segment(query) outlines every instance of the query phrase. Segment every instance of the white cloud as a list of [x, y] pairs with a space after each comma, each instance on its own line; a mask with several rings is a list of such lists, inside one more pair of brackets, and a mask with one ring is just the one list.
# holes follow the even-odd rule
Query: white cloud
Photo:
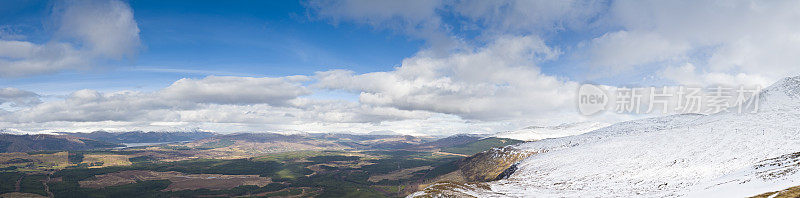
[[80, 1], [60, 2], [53, 5], [52, 12], [57, 31], [50, 41], [41, 44], [19, 40], [5, 40], [18, 37], [6, 37], [0, 38], [0, 77], [15, 77], [57, 72], [64, 70], [88, 69], [96, 62], [109, 59], [117, 59], [134, 55], [140, 45], [138, 25], [133, 18], [133, 12], [127, 4], [120, 1], [113, 1]]
[[519, 33], [538, 33], [562, 31], [568, 29], [585, 29], [593, 23], [592, 19], [601, 13], [606, 7], [602, 1], [577, 1], [573, 0], [551, 1], [507, 0], [486, 1], [478, 0], [465, 0], [461, 1], [457, 1], [452, 6], [455, 13], [467, 18], [485, 28], [486, 32], [498, 34]]
[[[423, 52], [405, 60], [395, 71], [358, 74], [344, 70], [321, 71], [312, 77], [298, 76], [267, 78], [210, 76], [202, 79], [180, 79], [163, 89], [153, 92], [136, 92], [126, 91], [103, 93], [91, 90], [76, 91], [62, 100], [49, 101], [27, 108], [0, 115], [0, 123], [9, 128], [26, 131], [79, 130], [177, 130], [200, 129], [224, 132], [251, 131], [265, 131], [348, 132], [367, 133], [372, 131], [389, 130], [405, 134], [449, 134], [469, 132], [487, 133], [524, 127], [523, 123], [541, 122], [556, 117], [580, 119], [570, 112], [577, 83], [542, 74], [536, 63], [557, 58], [562, 51], [548, 47], [539, 37], [526, 36], [522, 37], [500, 37], [489, 45], [443, 57]], [[320, 88], [351, 91], [360, 94], [358, 102], [337, 100], [310, 99], [311, 90]], [[512, 123], [508, 120], [522, 120]], [[309, 82], [312, 86], [302, 85]]]
[[[605, 57], [598, 62], [587, 63], [619, 69], [631, 69], [622, 66], [639, 64], [639, 67], [649, 67], [648, 71], [655, 73], [665, 70], [675, 72], [674, 65], [692, 64], [695, 75], [702, 79], [692, 83], [719, 83], [723, 84], [746, 83], [764, 84], [781, 78], [800, 74], [800, 58], [796, 54], [800, 54], [800, 27], [794, 25], [800, 18], [800, 3], [792, 1], [613, 1], [605, 22], [620, 27], [628, 36], [614, 39], [606, 39], [609, 34], [595, 39], [595, 41], [605, 41], [604, 45], [621, 47], [610, 47], [591, 52], [592, 56]], [[664, 78], [680, 83], [686, 82], [686, 77], [669, 75]], [[641, 47], [631, 48], [623, 47], [633, 43]], [[642, 36], [630, 36], [630, 33], [635, 33]]]
[[[230, 77], [210, 76], [202, 79], [181, 79], [164, 89], [152, 92], [141, 92], [123, 91], [108, 93], [103, 93], [93, 90], [83, 90], [75, 91], [62, 100], [55, 100], [40, 102], [37, 94], [12, 88], [0, 89], [0, 103], [25, 104], [32, 106], [11, 111], [1, 110], [0, 119], [2, 126], [17, 130], [30, 131], [51, 131], [55, 129], [90, 130], [100, 130], [115, 129], [119, 130], [148, 129], [152, 130], [158, 128], [179, 130], [196, 129], [207, 125], [220, 132], [236, 132], [241, 129], [261, 131], [288, 130], [296, 130], [305, 125], [319, 126], [311, 131], [326, 132], [324, 126], [333, 125], [357, 125], [361, 128], [348, 129], [355, 132], [369, 132], [361, 130], [384, 122], [411, 119], [426, 119], [434, 114], [422, 111], [401, 110], [389, 107], [379, 107], [355, 102], [302, 98], [311, 92], [307, 88], [299, 84], [310, 79], [304, 76], [293, 76], [276, 78]], [[114, 126], [103, 126], [111, 122]]]
[[536, 62], [556, 58], [560, 51], [547, 47], [539, 37], [527, 37], [507, 37], [499, 38], [492, 44], [469, 52], [455, 53], [446, 57], [432, 57], [422, 53], [404, 60], [401, 66], [390, 72], [376, 72], [357, 75], [350, 71], [340, 70], [320, 72], [315, 77], [319, 80], [315, 86], [331, 89], [343, 89], [360, 93], [359, 101], [364, 104], [392, 107], [407, 110], [420, 110], [457, 115], [468, 119], [489, 120], [542, 116], [550, 112], [560, 111], [572, 104], [577, 84], [542, 74]]
[[60, 24], [57, 35], [76, 39], [94, 55], [111, 58], [120, 58], [125, 55], [129, 55], [133, 54], [137, 51], [140, 44], [139, 31], [137, 24], [133, 16], [133, 12], [129, 5], [123, 2], [114, 0], [115, 1], [72, 1], [61, 4], [56, 4], [53, 9], [54, 14]]
[[243, 77], [221, 76], [209, 76], [200, 80], [186, 78], [178, 80], [168, 87], [158, 93], [166, 99], [175, 100], [190, 101], [200, 103], [235, 104], [249, 104], [264, 103], [274, 105], [283, 105], [287, 100], [311, 93], [300, 84], [300, 83], [309, 79], [303, 76], [293, 76], [277, 78], [263, 78]]
[[22, 90], [15, 88], [7, 87], [9, 88], [4, 88], [0, 89], [0, 105], [8, 103], [12, 106], [18, 107], [27, 106], [33, 105], [41, 103], [40, 97], [38, 94], [28, 91]]
[[307, 2], [307, 7], [314, 10], [315, 17], [331, 20], [335, 24], [343, 22], [354, 22], [366, 24], [379, 29], [386, 29], [398, 31], [401, 33], [425, 40], [435, 48], [448, 49], [454, 47], [453, 45], [458, 43], [458, 40], [448, 35], [448, 26], [442, 22], [442, 19], [437, 12], [445, 6], [444, 2], [436, 0], [418, 0], [402, 1], [380, 0], [357, 0], [331, 1], [313, 0]]
[[[574, 114], [573, 93], [576, 79], [557, 78], [553, 74], [541, 72], [536, 59], [569, 59], [560, 62], [555, 71], [579, 70], [577, 76], [601, 75], [618, 84], [637, 83], [639, 79], [657, 84], [666, 81], [673, 83], [703, 86], [720, 85], [733, 87], [759, 85], [763, 87], [782, 77], [796, 75], [800, 70], [799, 46], [800, 28], [791, 25], [799, 19], [797, 2], [707, 1], [506, 1], [452, 1], [411, 11], [400, 9], [378, 15], [371, 12], [383, 9], [344, 9], [325, 13], [331, 18], [387, 27], [386, 21], [405, 20], [419, 25], [421, 19], [435, 19], [440, 31], [459, 40], [464, 32], [477, 31], [479, 35], [473, 40], [462, 40], [460, 48], [445, 55], [433, 53], [426, 49], [403, 61], [402, 65], [392, 71], [360, 74], [345, 70], [336, 70], [316, 73], [318, 87], [347, 90], [359, 94], [359, 103], [408, 110], [421, 110], [459, 116], [466, 119], [490, 122], [494, 119], [513, 122], [566, 112]], [[405, 14], [421, 11], [435, 11], [403, 18]], [[573, 47], [560, 42], [579, 39]], [[564, 47], [555, 50], [547, 44]], [[316, 7], [324, 13], [328, 7]], [[457, 25], [465, 29], [451, 29]]]
[[36, 74], [49, 73], [69, 69], [86, 69], [90, 61], [86, 59], [86, 53], [75, 49], [72, 45], [65, 43], [50, 43], [39, 45], [23, 41], [0, 41], [0, 77], [16, 77]]
[[[362, 20], [371, 25], [378, 26], [394, 21], [397, 23], [406, 23], [413, 25], [423, 23], [432, 18], [438, 18], [438, 14], [434, 12], [444, 4], [440, 1], [427, 1], [421, 0], [401, 1], [403, 2], [396, 1], [380, 0], [376, 1], [366, 0], [350, 0], [346, 1], [312, 1], [308, 2], [308, 6], [316, 10], [316, 13], [325, 17], [330, 17], [334, 20], [338, 21], [343, 19], [348, 20]], [[435, 24], [439, 21], [433, 21]]]
[[81, 90], [73, 93], [64, 100], [48, 101], [32, 107], [16, 111], [2, 118], [3, 121], [12, 122], [39, 122], [62, 121], [84, 122], [114, 120], [114, 121], [125, 120], [144, 120], [148, 119], [163, 120], [172, 120], [176, 119], [177, 114], [169, 110], [173, 110], [192, 107], [178, 101], [164, 100], [151, 94], [134, 92], [121, 92], [104, 94], [93, 90]]
[[644, 32], [638, 32], [619, 31], [615, 32], [607, 33], [600, 37], [592, 39], [589, 51], [591, 62], [593, 66], [598, 67], [611, 68], [615, 71], [626, 71], [635, 66], [642, 66], [642, 64], [664, 61], [671, 59], [681, 59], [689, 49], [689, 45], [685, 43], [668, 40], [657, 34]]
[[[290, 101], [302, 95], [306, 95], [310, 92], [297, 83], [304, 81], [307, 77], [297, 76], [277, 78], [225, 77], [210, 76], [202, 79], [180, 79], [168, 87], [155, 92], [147, 93], [124, 91], [109, 93], [102, 93], [92, 90], [81, 90], [74, 92], [65, 99], [47, 102], [25, 109], [14, 112], [13, 116], [6, 117], [2, 120], [18, 122], [79, 121], [180, 121], [187, 111], [206, 108], [213, 104], [263, 104], [269, 106], [280, 106], [289, 105]], [[245, 105], [245, 109], [240, 109], [240, 113], [247, 112]]]
[[439, 54], [453, 50], [470, 49], [469, 43], [459, 36], [462, 30], [470, 31], [478, 29], [480, 36], [487, 36], [489, 43], [495, 36], [558, 32], [568, 29], [584, 29], [588, 26], [594, 26], [594, 20], [608, 7], [604, 1], [549, 1], [505, 0], [491, 1], [469, 0], [444, 1], [438, 0], [414, 0], [410, 1], [362, 0], [328, 1], [312, 0], [307, 3], [307, 7], [311, 8], [314, 17], [330, 20], [334, 24], [345, 22], [352, 22], [369, 25], [375, 28], [394, 30], [416, 38], [425, 40], [431, 47], [427, 52]]
[[692, 63], [687, 63], [682, 66], [669, 66], [660, 71], [660, 75], [665, 78], [670, 79], [682, 85], [703, 86], [718, 86], [732, 87], [745, 86], [750, 87], [755, 86], [766, 87], [775, 82], [759, 74], [749, 74], [743, 73], [731, 74], [716, 72], [707, 72], [697, 71], [697, 69]]
[[21, 40], [26, 38], [26, 36], [21, 34], [11, 26], [7, 25], [0, 25], [0, 40]]

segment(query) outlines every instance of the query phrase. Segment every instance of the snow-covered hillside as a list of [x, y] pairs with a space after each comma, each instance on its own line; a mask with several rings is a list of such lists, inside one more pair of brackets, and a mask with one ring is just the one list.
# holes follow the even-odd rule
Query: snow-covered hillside
[[732, 112], [709, 115], [686, 114], [639, 120], [619, 123], [581, 135], [539, 141], [522, 144], [517, 148], [538, 153], [520, 162], [517, 171], [506, 179], [488, 183], [490, 189], [476, 188], [461, 191], [481, 197], [680, 197], [744, 197], [800, 185], [800, 106], [800, 76], [785, 79], [765, 89], [762, 93], [759, 112], [741, 114]]
[[540, 127], [542, 126], [531, 126], [519, 130], [503, 132], [494, 135], [494, 137], [514, 139], [526, 141], [533, 141], [551, 138], [556, 138], [577, 135], [585, 133], [608, 126], [609, 124], [598, 122], [586, 121], [588, 122], [567, 123], [556, 126]]

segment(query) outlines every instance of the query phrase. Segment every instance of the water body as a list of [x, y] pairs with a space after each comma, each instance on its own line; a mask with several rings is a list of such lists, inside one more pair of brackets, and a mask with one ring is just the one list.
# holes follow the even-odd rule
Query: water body
[[126, 146], [122, 147], [123, 148], [134, 147], [147, 146], [164, 144], [183, 143], [190, 142], [188, 141], [177, 141], [175, 142], [155, 142], [137, 143], [120, 143]]

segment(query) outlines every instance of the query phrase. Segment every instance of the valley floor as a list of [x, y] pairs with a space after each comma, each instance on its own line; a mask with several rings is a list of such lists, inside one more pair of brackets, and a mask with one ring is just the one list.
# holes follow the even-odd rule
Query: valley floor
[[176, 143], [124, 148], [75, 151], [39, 151], [24, 153], [0, 153], [0, 196], [63, 197], [296, 197], [402, 197], [421, 189], [438, 177], [455, 171], [459, 168], [455, 163], [478, 151], [519, 142], [494, 138], [472, 138], [454, 145], [437, 146], [440, 142], [421, 141], [404, 137], [372, 137], [360, 139], [321, 137], [304, 137], [297, 139], [270, 135], [247, 135], [247, 139], [237, 136], [223, 136], [182, 143]]

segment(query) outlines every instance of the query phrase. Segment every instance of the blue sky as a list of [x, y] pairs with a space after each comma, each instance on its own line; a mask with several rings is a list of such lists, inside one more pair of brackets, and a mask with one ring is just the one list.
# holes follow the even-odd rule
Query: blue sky
[[[181, 78], [199, 78], [209, 75], [224, 75], [274, 77], [293, 75], [312, 75], [316, 72], [334, 69], [345, 69], [361, 73], [389, 71], [394, 67], [398, 67], [403, 59], [413, 56], [416, 52], [426, 47], [425, 39], [406, 35], [402, 31], [383, 27], [377, 27], [350, 21], [333, 21], [318, 17], [303, 1], [228, 1], [221, 3], [214, 1], [157, 1], [143, 0], [127, 2], [134, 12], [134, 18], [140, 30], [141, 46], [132, 56], [122, 60], [105, 62], [88, 70], [68, 71], [42, 76], [28, 76], [21, 78], [4, 78], [0, 80], [7, 85], [44, 93], [65, 94], [82, 89], [92, 89], [109, 91], [126, 89], [131, 90], [152, 91]], [[8, 12], [2, 16], [3, 25], [8, 31], [25, 36], [25, 40], [43, 44], [51, 38], [56, 25], [50, 15], [53, 3], [48, 1], [6, 1], [3, 6]], [[541, 37], [551, 46], [568, 50], [589, 39], [601, 36], [607, 32], [618, 28], [612, 27], [572, 29], [556, 28], [542, 31]], [[580, 80], [590, 80], [612, 85], [620, 82], [607, 79], [590, 78], [572, 66], [583, 64], [581, 57], [565, 56], [555, 60], [542, 61], [539, 66], [544, 73]], [[442, 18], [451, 28], [450, 33], [472, 45], [483, 45], [488, 42], [482, 33], [487, 29], [486, 25], [468, 26], [462, 23], [465, 17], [443, 14]], [[644, 74], [627, 76], [626, 83], [639, 83]]]
[[222, 1], [152, 1], [148, 0], [62, 1], [30, 1], [13, 0], [0, 2], [0, 131], [17, 132], [163, 130], [171, 131], [202, 130], [222, 132], [333, 132], [366, 133], [385, 130], [412, 135], [442, 135], [458, 133], [493, 133], [538, 125], [552, 125], [583, 121], [610, 123], [655, 115], [607, 114], [591, 117], [578, 114], [575, 103], [578, 86], [587, 82], [605, 85], [610, 90], [625, 86], [730, 86], [764, 87], [784, 77], [800, 75], [800, 38], [798, 2], [700, 1], [532, 0], [421, 0], [399, 1], [382, 0]]
[[[223, 3], [212, 1], [130, 1], [130, 5], [134, 12], [134, 19], [138, 24], [142, 46], [133, 57], [124, 60], [107, 62], [102, 66], [86, 71], [70, 71], [43, 76], [0, 79], [3, 84], [43, 92], [64, 94], [81, 89], [116, 90], [120, 89], [149, 90], [159, 89], [180, 78], [196, 78], [208, 75], [233, 75], [274, 77], [293, 75], [311, 75], [315, 72], [333, 69], [348, 69], [361, 73], [390, 70], [398, 65], [403, 58], [413, 55], [424, 43], [389, 30], [379, 30], [368, 26], [350, 23], [331, 24], [327, 21], [311, 18], [302, 2], [292, 1], [227, 1]], [[26, 36], [26, 40], [42, 43], [49, 39], [53, 31], [48, 16], [51, 3], [46, 1], [5, 1], [2, 6], [8, 10], [0, 19], [5, 28]]]

